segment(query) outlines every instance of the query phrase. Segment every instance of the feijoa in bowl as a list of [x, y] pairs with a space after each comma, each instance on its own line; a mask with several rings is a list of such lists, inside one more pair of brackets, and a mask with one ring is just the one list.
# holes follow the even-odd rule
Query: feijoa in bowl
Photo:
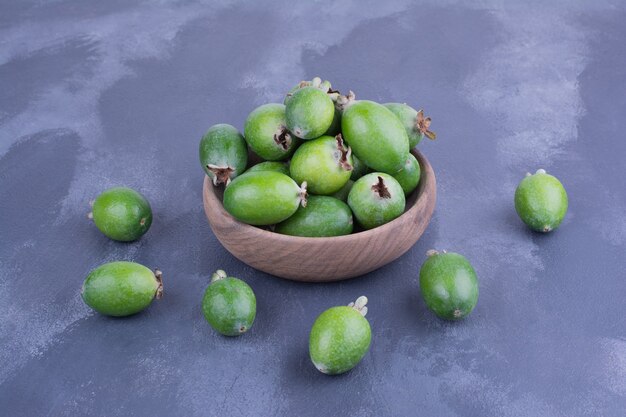
[[275, 276], [297, 281], [320, 282], [336, 281], [359, 276], [379, 268], [395, 260], [411, 248], [418, 240], [430, 222], [436, 201], [436, 179], [433, 169], [423, 154], [413, 148], [412, 152], [421, 166], [421, 178], [418, 187], [406, 197], [405, 212], [397, 218], [381, 226], [343, 236], [329, 237], [304, 237], [285, 235], [243, 223], [232, 217], [225, 209], [222, 203], [223, 187], [214, 186], [207, 176], [204, 181], [203, 192], [204, 209], [210, 225], [216, 237], [229, 252], [241, 261], [254, 268]]

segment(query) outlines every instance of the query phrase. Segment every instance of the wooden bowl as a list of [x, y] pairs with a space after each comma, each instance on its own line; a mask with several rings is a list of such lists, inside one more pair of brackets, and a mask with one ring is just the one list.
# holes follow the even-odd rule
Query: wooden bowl
[[318, 282], [330, 282], [360, 276], [381, 267], [398, 258], [415, 244], [429, 224], [436, 202], [436, 182], [435, 175], [427, 159], [418, 150], [411, 150], [421, 165], [421, 178], [418, 188], [408, 196], [405, 213], [393, 221], [373, 229], [336, 237], [300, 237], [279, 234], [237, 221], [224, 208], [222, 202], [223, 189], [212, 185], [211, 181], [205, 176], [203, 191], [204, 209], [210, 225], [215, 235], [225, 248], [238, 259], [252, 267], [270, 274], [295, 281]]

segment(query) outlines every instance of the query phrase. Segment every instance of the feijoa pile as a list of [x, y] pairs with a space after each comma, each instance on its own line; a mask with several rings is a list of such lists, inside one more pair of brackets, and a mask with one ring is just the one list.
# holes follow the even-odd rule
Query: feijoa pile
[[[406, 208], [406, 197], [418, 187], [421, 172], [419, 161], [409, 152], [425, 136], [434, 139], [436, 135], [429, 130], [430, 119], [406, 104], [396, 103], [381, 104], [366, 100], [357, 100], [353, 92], [343, 96], [331, 87], [331, 83], [318, 77], [310, 81], [302, 81], [287, 93], [282, 103], [268, 103], [255, 108], [246, 119], [243, 135], [233, 126], [221, 124], [211, 127], [202, 139], [200, 145], [200, 163], [214, 185], [225, 185], [223, 204], [227, 212], [239, 221], [257, 226], [270, 226], [277, 233], [308, 237], [330, 237], [378, 227], [402, 215]], [[254, 155], [262, 160], [244, 169], [249, 154]], [[306, 207], [310, 200], [313, 207]]]

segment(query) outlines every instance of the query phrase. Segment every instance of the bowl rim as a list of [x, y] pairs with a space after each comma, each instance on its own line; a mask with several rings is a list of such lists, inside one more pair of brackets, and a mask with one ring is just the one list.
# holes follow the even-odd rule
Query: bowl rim
[[405, 218], [410, 214], [414, 216], [420, 207], [420, 203], [425, 203], [424, 199], [436, 198], [435, 193], [425, 194], [426, 189], [436, 190], [436, 179], [431, 165], [426, 157], [418, 150], [415, 148], [410, 151], [417, 159], [421, 169], [421, 177], [417, 189], [412, 192], [417, 193], [414, 203], [402, 214], [393, 220], [380, 226], [374, 228], [353, 233], [347, 235], [326, 237], [311, 237], [287, 235], [274, 232], [241, 222], [229, 214], [225, 209], [222, 202], [215, 192], [215, 187], [206, 175], [204, 176], [203, 194], [203, 198], [205, 202], [205, 213], [212, 227], [213, 226], [210, 213], [207, 206], [216, 207], [219, 216], [225, 219], [241, 232], [247, 233], [267, 239], [273, 239], [292, 240], [295, 242], [301, 243], [312, 240], [316, 242], [348, 242], [373, 236], [392, 229]]

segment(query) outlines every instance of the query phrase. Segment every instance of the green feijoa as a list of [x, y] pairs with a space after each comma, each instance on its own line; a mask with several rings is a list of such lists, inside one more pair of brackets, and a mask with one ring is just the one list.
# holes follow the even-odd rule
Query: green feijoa
[[477, 302], [479, 293], [477, 277], [473, 268], [465, 257], [456, 253], [439, 252], [432, 250], [427, 252], [428, 258], [420, 268], [420, 288], [422, 296], [428, 308], [441, 318], [449, 320], [457, 320], [465, 317], [473, 310]]
[[436, 139], [436, 134], [429, 130], [431, 119], [430, 117], [425, 117], [423, 110], [416, 111], [416, 110], [404, 103], [387, 103], [383, 105], [397, 116], [403, 125], [409, 139], [409, 146], [411, 149], [418, 145], [423, 138], [425, 136], [432, 140]]
[[353, 169], [351, 175], [351, 180], [356, 181], [357, 180], [364, 175], [368, 173], [370, 169], [355, 155], [353, 153], [352, 157], [353, 163]]
[[254, 292], [248, 284], [238, 278], [230, 277], [222, 270], [218, 270], [212, 276], [211, 283], [207, 288], [203, 296], [202, 307], [205, 318], [212, 328], [223, 335], [228, 336], [237, 336], [243, 334], [251, 328], [254, 322], [256, 314], [256, 300]]
[[133, 241], [138, 239], [149, 230], [152, 222], [152, 213], [150, 205], [145, 197], [132, 189], [125, 187], [116, 187], [105, 190], [92, 202], [92, 212], [87, 216], [92, 219], [99, 230], [108, 237], [114, 240], [126, 242]]
[[353, 186], [348, 196], [348, 203], [359, 223], [366, 229], [370, 229], [384, 224], [398, 217], [404, 212], [405, 204], [405, 197], [403, 189], [396, 179], [387, 174], [379, 172], [375, 172], [366, 175], [357, 180]]
[[106, 315], [119, 317], [131, 315], [140, 312], [149, 306], [154, 298], [161, 299], [163, 290], [162, 275], [159, 270], [153, 271], [143, 265], [132, 262], [120, 261], [103, 264], [91, 271], [83, 283], [81, 294], [84, 301], [87, 305], [99, 313]]
[[331, 196], [344, 202], [347, 202], [348, 195], [354, 184], [354, 181], [350, 179], [341, 189], [331, 195]]
[[367, 310], [366, 304], [368, 299], [364, 296], [360, 296], [356, 301], [344, 306], [333, 307], [325, 311], [316, 319], [311, 330], [309, 340], [309, 350], [311, 361], [320, 372], [331, 375], [339, 374], [349, 371], [358, 364], [369, 350], [371, 339], [371, 331], [369, 323], [365, 317]]
[[294, 154], [290, 162], [290, 173], [292, 178], [299, 183], [306, 181], [309, 192], [321, 195], [330, 195], [341, 189], [350, 178], [352, 167], [351, 149], [345, 145], [341, 135], [335, 137], [325, 136], [303, 143]]
[[202, 138], [200, 142], [199, 150], [200, 162], [206, 174], [211, 178], [214, 185], [227, 184], [246, 169], [248, 156], [248, 151], [245, 140], [236, 128], [228, 124], [216, 124], [210, 128]]
[[286, 127], [285, 110], [285, 104], [270, 103], [261, 106], [252, 111], [245, 122], [244, 133], [245, 139], [253, 151], [262, 158], [269, 161], [276, 161], [283, 160], [289, 157], [300, 143], [300, 140], [289, 132]]
[[567, 211], [568, 205], [568, 196], [561, 182], [555, 177], [546, 173], [544, 169], [540, 169], [533, 175], [529, 174], [521, 181], [516, 190], [515, 195], [515, 207], [518, 214], [524, 223], [533, 230], [541, 232], [549, 232], [559, 227]]
[[356, 156], [373, 170], [393, 174], [401, 170], [408, 157], [409, 149], [409, 140], [403, 125], [395, 115], [383, 105], [371, 101], [363, 100], [354, 101], [348, 98], [345, 103], [339, 104], [344, 108], [342, 116], [342, 134]]
[[286, 105], [286, 120], [288, 130], [298, 137], [304, 139], [313, 139], [322, 136], [330, 127], [333, 121], [335, 110], [335, 106], [332, 100], [326, 92], [314, 87], [304, 87], [295, 91]]
[[257, 164], [248, 169], [246, 172], [268, 171], [272, 171], [282, 173], [289, 176], [289, 168], [288, 164], [284, 162], [270, 161], [266, 161]]
[[307, 197], [306, 182], [300, 187], [288, 176], [278, 172], [270, 171], [259, 171], [255, 172], [245, 173], [234, 180], [227, 186], [224, 192], [223, 205], [227, 212], [240, 221], [253, 225], [269, 225], [278, 223], [293, 215], [297, 210], [299, 205], [306, 206]]
[[417, 186], [419, 182], [421, 174], [420, 166], [417, 160], [413, 154], [409, 154], [409, 158], [407, 160], [404, 168], [393, 176], [400, 184], [404, 191], [405, 195], [409, 195]]
[[293, 216], [275, 226], [275, 231], [278, 233], [295, 236], [316, 237], [325, 237], [345, 235], [350, 234], [353, 229], [353, 225], [352, 212], [345, 202], [329, 196], [320, 196], [310, 195], [308, 199], [306, 207], [300, 207]]

